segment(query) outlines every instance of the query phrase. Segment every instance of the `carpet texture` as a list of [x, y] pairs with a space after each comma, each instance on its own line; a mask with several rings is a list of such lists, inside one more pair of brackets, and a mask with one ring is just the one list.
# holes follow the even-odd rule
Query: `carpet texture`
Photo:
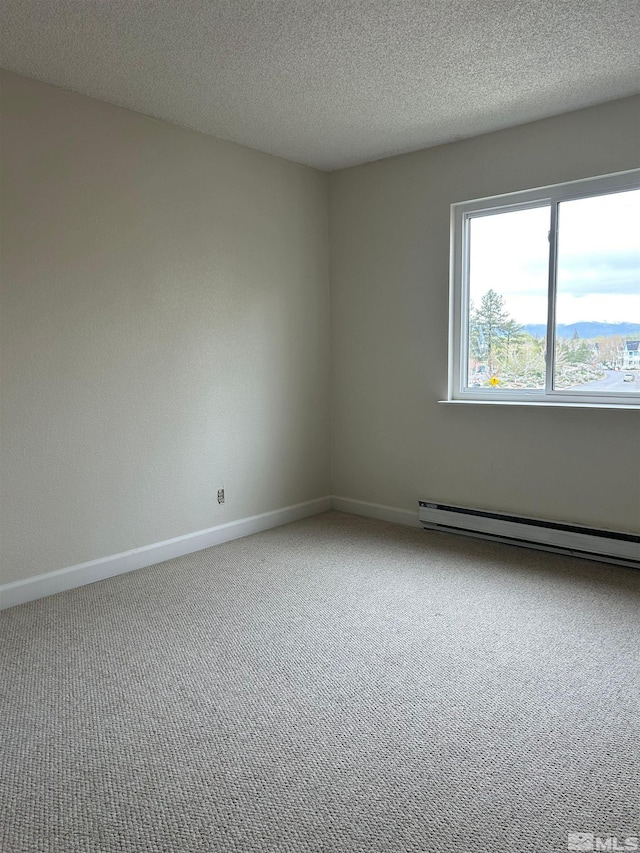
[[5, 853], [119, 853], [123, 851], [300, 853], [544, 853], [567, 850], [569, 831], [624, 836], [640, 835], [640, 572], [368, 520], [333, 512], [6, 611], [0, 617], [2, 732], [0, 849]]

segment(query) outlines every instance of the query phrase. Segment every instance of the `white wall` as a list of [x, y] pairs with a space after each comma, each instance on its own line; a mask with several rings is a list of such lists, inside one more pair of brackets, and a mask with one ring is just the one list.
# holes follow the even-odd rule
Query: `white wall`
[[640, 99], [627, 99], [488, 135], [333, 173], [330, 180], [333, 366], [333, 494], [414, 511], [420, 497], [640, 532], [640, 411], [573, 410], [441, 405], [447, 393], [447, 348], [449, 244], [449, 205], [455, 202], [633, 168], [640, 165]]
[[[1, 481], [3, 496], [0, 583], [7, 583], [330, 494], [329, 389], [328, 184], [331, 191], [333, 494], [416, 512], [418, 498], [438, 499], [640, 532], [640, 419], [637, 412], [445, 406], [447, 360], [449, 209], [451, 202], [635, 167], [639, 164], [640, 112], [638, 99], [620, 101], [493, 134], [328, 175], [3, 72], [2, 314]], [[224, 485], [228, 501], [218, 507], [215, 489]]]
[[[329, 343], [327, 175], [11, 74], [3, 74], [2, 391], [2, 583], [10, 582], [329, 494]], [[215, 489], [225, 486], [227, 502], [218, 507]]]

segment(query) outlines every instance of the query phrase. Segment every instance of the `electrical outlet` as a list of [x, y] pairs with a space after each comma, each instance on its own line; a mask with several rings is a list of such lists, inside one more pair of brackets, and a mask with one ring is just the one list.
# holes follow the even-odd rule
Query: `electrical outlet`
[[217, 490], [217, 499], [219, 504], [223, 504], [225, 500], [225, 496], [224, 489], [222, 488]]

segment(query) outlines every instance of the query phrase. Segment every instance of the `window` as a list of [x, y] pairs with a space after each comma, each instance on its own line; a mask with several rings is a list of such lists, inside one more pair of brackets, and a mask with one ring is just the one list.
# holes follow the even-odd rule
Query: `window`
[[457, 401], [571, 403], [640, 406], [640, 169], [628, 172], [492, 198], [452, 205], [452, 260], [449, 400]]

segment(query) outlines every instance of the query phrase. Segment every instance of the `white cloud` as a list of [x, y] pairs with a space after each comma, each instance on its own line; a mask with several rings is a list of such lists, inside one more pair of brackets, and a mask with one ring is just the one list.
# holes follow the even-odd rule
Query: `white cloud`
[[[564, 323], [587, 321], [616, 322], [640, 322], [640, 191], [633, 191], [562, 202], [559, 211], [559, 272], [557, 306], [557, 322]], [[478, 305], [483, 295], [490, 287], [504, 296], [509, 313], [521, 324], [545, 323], [547, 319], [549, 205], [474, 218], [471, 223], [470, 297]]]

